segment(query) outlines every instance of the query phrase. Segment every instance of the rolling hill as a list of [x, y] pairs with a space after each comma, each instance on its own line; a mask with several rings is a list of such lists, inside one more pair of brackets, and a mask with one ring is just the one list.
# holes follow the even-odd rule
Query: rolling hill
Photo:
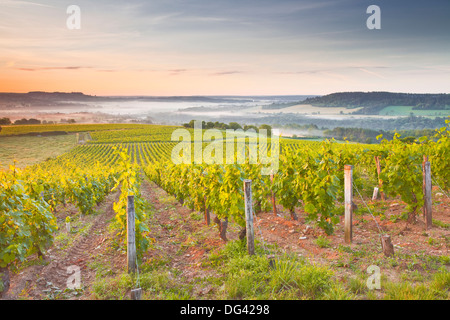
[[310, 105], [322, 107], [343, 107], [351, 109], [356, 108], [362, 108], [355, 111], [354, 114], [378, 114], [385, 108], [395, 106], [407, 106], [412, 107], [412, 110], [445, 110], [450, 109], [450, 94], [422, 94], [402, 93], [380, 92], [342, 92], [338, 93], [334, 93], [319, 97], [309, 98], [299, 103], [300, 104]]

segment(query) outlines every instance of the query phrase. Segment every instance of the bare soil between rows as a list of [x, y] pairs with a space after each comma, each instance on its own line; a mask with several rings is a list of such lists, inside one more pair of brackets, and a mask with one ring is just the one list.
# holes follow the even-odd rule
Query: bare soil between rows
[[[379, 228], [391, 236], [395, 253], [404, 255], [449, 256], [450, 250], [450, 229], [434, 225], [431, 230], [425, 230], [424, 218], [418, 214], [416, 224], [409, 224], [402, 219], [392, 222], [391, 216], [399, 216], [406, 205], [396, 199], [386, 201], [385, 219], [365, 213], [361, 214], [355, 213], [353, 220], [353, 240], [351, 244], [344, 243], [343, 215], [333, 235], [328, 236], [321, 230], [305, 221], [305, 213], [297, 209], [298, 221], [291, 220], [289, 213], [284, 211], [281, 206], [277, 206], [278, 215], [268, 212], [258, 213], [254, 222], [255, 238], [260, 246], [264, 247], [268, 254], [280, 251], [303, 256], [312, 262], [334, 267], [338, 278], [345, 279], [355, 272], [350, 267], [351, 263], [364, 270], [373, 262], [385, 259], [381, 249], [380, 234]], [[98, 214], [80, 217], [80, 230], [69, 233], [63, 228], [65, 216], [76, 215], [76, 207], [59, 207], [56, 213], [60, 227], [58, 234], [70, 240], [68, 245], [64, 246], [56, 243], [48, 249], [43, 260], [39, 260], [37, 256], [32, 256], [15, 272], [11, 272], [11, 287], [2, 299], [6, 300], [29, 299], [33, 300], [52, 299], [96, 299], [92, 286], [98, 277], [100, 270], [112, 276], [126, 272], [126, 254], [123, 249], [117, 248], [117, 235], [108, 228], [114, 219], [113, 203], [118, 197], [118, 191], [109, 195], [96, 209]], [[148, 221], [153, 244], [143, 258], [141, 268], [162, 260], [169, 269], [178, 269], [180, 281], [196, 283], [199, 278], [216, 277], [220, 276], [215, 269], [207, 264], [209, 255], [223, 248], [226, 242], [219, 238], [218, 228], [213, 222], [207, 227], [202, 213], [194, 212], [178, 203], [174, 198], [152, 183], [144, 180], [141, 189], [142, 196], [152, 205], [152, 212]], [[450, 224], [450, 200], [444, 196], [433, 200], [433, 218], [445, 224]], [[75, 291], [67, 290], [70, 266], [80, 267], [83, 290]], [[201, 299], [214, 299], [216, 288], [206, 285], [194, 289], [194, 297]], [[412, 267], [405, 261], [388, 270], [389, 277], [394, 280], [398, 280], [404, 271]], [[227, 235], [229, 242], [238, 239], [238, 234], [241, 228], [230, 222]], [[371, 258], [358, 258], [341, 248], [347, 248], [354, 251], [371, 251]], [[319, 237], [329, 240], [329, 246], [321, 246], [316, 242]], [[420, 272], [424, 271], [424, 267], [418, 263], [413, 268]], [[364, 204], [358, 203], [359, 208]]]

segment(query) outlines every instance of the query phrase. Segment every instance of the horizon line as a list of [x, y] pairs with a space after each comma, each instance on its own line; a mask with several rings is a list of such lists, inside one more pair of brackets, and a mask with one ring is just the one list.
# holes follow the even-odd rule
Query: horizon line
[[445, 95], [450, 94], [450, 92], [407, 92], [385, 91], [384, 90], [378, 91], [337, 91], [324, 94], [258, 94], [219, 94], [215, 95], [213, 94], [209, 94], [177, 95], [178, 94], [170, 95], [147, 95], [143, 94], [127, 95], [105, 95], [91, 94], [78, 91], [64, 92], [66, 91], [45, 91], [35, 90], [37, 91], [17, 92], [4, 92], [0, 91], [0, 94], [28, 94], [32, 93], [63, 94], [82, 94], [86, 96], [101, 97], [154, 97], [158, 98], [189, 97], [272, 97], [277, 96], [281, 97], [296, 96], [324, 96], [339, 93], [383, 93], [406, 94], [423, 94], [436, 95], [443, 94]]

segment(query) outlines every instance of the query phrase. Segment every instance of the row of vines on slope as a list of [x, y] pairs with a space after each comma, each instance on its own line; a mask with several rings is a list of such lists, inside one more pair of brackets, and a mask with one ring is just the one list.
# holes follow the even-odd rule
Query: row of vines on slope
[[290, 211], [293, 219], [297, 219], [293, 209], [302, 204], [305, 211], [307, 221], [314, 221], [330, 235], [333, 231], [333, 225], [339, 221], [335, 204], [343, 195], [343, 165], [349, 161], [350, 154], [341, 151], [333, 150], [331, 142], [323, 142], [318, 149], [304, 148], [298, 152], [287, 150], [280, 158], [279, 171], [274, 174], [274, 178], [271, 184], [269, 175], [261, 175], [262, 164], [203, 165], [185, 164], [174, 165], [170, 162], [161, 162], [148, 166], [144, 170], [149, 179], [153, 181], [186, 205], [195, 210], [202, 211], [208, 209], [214, 212], [218, 219], [227, 221], [231, 219], [241, 226], [245, 227], [244, 208], [243, 179], [252, 179], [252, 190], [253, 198], [258, 208], [265, 209], [269, 207], [269, 195], [274, 192], [280, 204]]
[[[401, 141], [398, 134], [390, 141], [385, 140], [376, 148], [365, 148], [359, 145], [346, 144], [339, 148], [329, 140], [313, 146], [304, 145], [301, 149], [286, 148], [280, 157], [279, 170], [274, 175], [273, 184], [268, 177], [261, 175], [261, 164], [235, 164], [229, 165], [183, 164], [175, 165], [169, 161], [152, 164], [144, 168], [146, 176], [193, 210], [204, 211], [208, 209], [214, 212], [217, 218], [226, 222], [231, 219], [241, 226], [245, 227], [244, 210], [243, 179], [252, 179], [252, 194], [257, 208], [268, 209], [268, 196], [273, 192], [279, 204], [291, 213], [292, 219], [297, 219], [295, 208], [302, 206], [306, 215], [306, 221], [313, 221], [328, 234], [333, 233], [333, 226], [339, 221], [340, 209], [336, 204], [343, 201], [343, 185], [344, 165], [349, 164], [354, 165], [354, 186], [367, 194], [377, 184], [378, 178], [383, 181], [381, 190], [394, 197], [399, 196], [407, 204], [405, 220], [414, 223], [417, 209], [423, 207], [422, 180], [422, 166], [423, 156], [428, 156], [432, 164], [434, 175], [448, 190], [450, 151], [449, 127], [438, 129], [435, 139], [429, 140], [422, 139], [416, 143], [406, 143]], [[382, 171], [378, 177], [374, 156], [380, 156]]]
[[99, 165], [89, 168], [79, 168], [66, 161], [53, 160], [40, 165], [32, 166], [23, 171], [14, 167], [7, 171], [0, 171], [0, 267], [4, 267], [17, 261], [22, 261], [31, 254], [36, 252], [41, 255], [45, 248], [53, 242], [53, 232], [57, 229], [56, 219], [54, 215], [57, 205], [65, 205], [69, 202], [77, 206], [82, 214], [88, 214], [93, 213], [94, 206], [103, 200], [110, 191], [114, 183], [114, 179], [117, 174], [114, 170]]
[[[274, 173], [273, 184], [268, 176], [260, 175], [262, 164], [241, 164], [225, 165], [187, 164], [175, 165], [169, 161], [157, 161], [143, 168], [149, 178], [191, 208], [198, 211], [211, 210], [225, 224], [230, 218], [244, 228], [244, 208], [243, 179], [251, 179], [254, 199], [257, 207], [265, 210], [269, 207], [268, 198], [273, 191], [279, 203], [289, 211], [295, 220], [295, 208], [301, 206], [305, 212], [307, 220], [317, 222], [327, 233], [331, 233], [340, 213], [336, 202], [343, 202], [343, 169], [345, 164], [355, 165], [354, 182], [356, 187], [367, 192], [380, 178], [383, 182], [382, 190], [391, 196], [399, 196], [407, 203], [408, 219], [413, 223], [418, 208], [423, 205], [421, 164], [425, 155], [429, 157], [434, 179], [447, 191], [450, 184], [450, 120], [446, 126], [438, 130], [435, 139], [421, 139], [416, 143], [403, 143], [397, 136], [391, 141], [384, 141], [375, 148], [349, 144], [341, 145], [325, 142], [284, 149], [280, 157], [279, 171]], [[114, 153], [110, 149], [100, 146], [95, 149], [100, 155], [104, 153], [118, 165], [109, 167], [86, 154], [87, 149], [77, 148], [78, 158], [59, 157], [21, 171], [13, 167], [8, 171], [0, 171], [0, 268], [36, 252], [40, 253], [52, 240], [52, 234], [56, 228], [54, 212], [58, 205], [70, 202], [76, 205], [83, 214], [92, 213], [95, 204], [100, 202], [113, 186], [121, 186], [121, 197], [116, 206], [118, 229], [123, 231], [125, 200], [127, 195], [135, 195], [137, 199], [138, 252], [144, 252], [149, 246], [148, 230], [144, 222], [146, 218], [140, 196], [140, 167], [132, 162], [126, 152]], [[380, 156], [382, 171], [378, 178], [373, 159], [374, 156]], [[140, 145], [136, 152], [142, 153], [144, 145]]]
[[383, 182], [382, 188], [388, 195], [395, 196], [399, 196], [407, 205], [404, 217], [411, 223], [415, 222], [418, 209], [424, 205], [424, 199], [422, 187], [423, 181], [423, 171], [422, 167], [424, 156], [430, 161], [432, 173], [439, 185], [446, 189], [450, 187], [450, 121], [446, 120], [447, 127], [443, 127], [438, 130], [433, 140], [423, 138], [418, 141], [420, 143], [406, 144], [401, 141], [397, 133], [392, 141], [382, 140], [381, 153], [380, 150], [382, 171], [380, 177]]
[[114, 203], [113, 208], [116, 213], [115, 221], [114, 225], [123, 241], [126, 246], [127, 216], [127, 206], [128, 196], [134, 196], [135, 216], [135, 222], [136, 250], [139, 258], [146, 252], [150, 244], [149, 230], [147, 225], [145, 222], [148, 216], [146, 212], [146, 203], [143, 198], [140, 191], [141, 182], [140, 171], [140, 167], [136, 164], [131, 162], [128, 153], [122, 150], [118, 152], [120, 159], [117, 168], [120, 174], [116, 181], [116, 184], [113, 190], [117, 188], [121, 190], [120, 196], [118, 201]]

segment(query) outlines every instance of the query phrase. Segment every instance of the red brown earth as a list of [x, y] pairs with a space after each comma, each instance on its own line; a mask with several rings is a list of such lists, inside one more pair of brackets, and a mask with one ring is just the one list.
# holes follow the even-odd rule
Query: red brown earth
[[[377, 222], [383, 231], [391, 236], [395, 252], [403, 254], [421, 254], [431, 256], [449, 256], [449, 245], [450, 235], [449, 228], [435, 226], [426, 232], [422, 216], [417, 216], [417, 224], [409, 224], [403, 220], [391, 221], [391, 216], [399, 216], [406, 205], [395, 198], [384, 203], [386, 219], [381, 220], [379, 214], [374, 217], [367, 213], [359, 214], [357, 210], [353, 219], [353, 244], [344, 244], [343, 216], [333, 235], [328, 236], [321, 230], [305, 222], [305, 213], [297, 209], [298, 221], [290, 221], [290, 215], [278, 205], [278, 217], [270, 212], [257, 214], [255, 221], [255, 238], [270, 254], [274, 249], [273, 244], [283, 251], [303, 256], [319, 264], [338, 265], [338, 277], [344, 279], [353, 272], [347, 267], [352, 263], [363, 269], [372, 263], [369, 259], [361, 259], [342, 249], [346, 247], [355, 250], [370, 250], [372, 260], [383, 259]], [[126, 271], [126, 253], [117, 244], [117, 236], [108, 227], [114, 219], [113, 203], [119, 195], [115, 192], [111, 194], [96, 208], [98, 214], [80, 217], [74, 232], [69, 234], [65, 229], [64, 223], [66, 216], [78, 217], [77, 209], [72, 206], [58, 208], [56, 214], [60, 228], [55, 238], [55, 243], [45, 254], [44, 260], [40, 261], [36, 256], [32, 256], [15, 271], [11, 273], [11, 287], [2, 299], [10, 300], [21, 299], [96, 299], [92, 286], [100, 269], [110, 275], [117, 275]], [[206, 263], [210, 254], [219, 251], [226, 243], [219, 238], [217, 226], [212, 223], [209, 227], [205, 224], [202, 214], [193, 212], [187, 208], [182, 206], [172, 197], [152, 183], [144, 181], [141, 191], [143, 196], [153, 207], [153, 214], [149, 221], [153, 245], [144, 256], [141, 268], [156, 261], [165, 261], [168, 267], [179, 269], [184, 281], [190, 282], [201, 277], [215, 276], [216, 270]], [[433, 219], [450, 225], [450, 200], [445, 196], [433, 197]], [[74, 265], [80, 267], [83, 290], [67, 292], [68, 267]], [[213, 298], [214, 287], [209, 286], [194, 289], [195, 297], [201, 299]], [[397, 279], [406, 268], [409, 261], [405, 260], [389, 271], [389, 277]], [[227, 236], [229, 240], [237, 240], [240, 227], [230, 223]], [[318, 246], [317, 237], [328, 239], [329, 245], [324, 247]], [[423, 271], [423, 267], [418, 263], [415, 268], [419, 271]], [[365, 205], [356, 201], [360, 209]], [[368, 205], [377, 204], [369, 200]]]

